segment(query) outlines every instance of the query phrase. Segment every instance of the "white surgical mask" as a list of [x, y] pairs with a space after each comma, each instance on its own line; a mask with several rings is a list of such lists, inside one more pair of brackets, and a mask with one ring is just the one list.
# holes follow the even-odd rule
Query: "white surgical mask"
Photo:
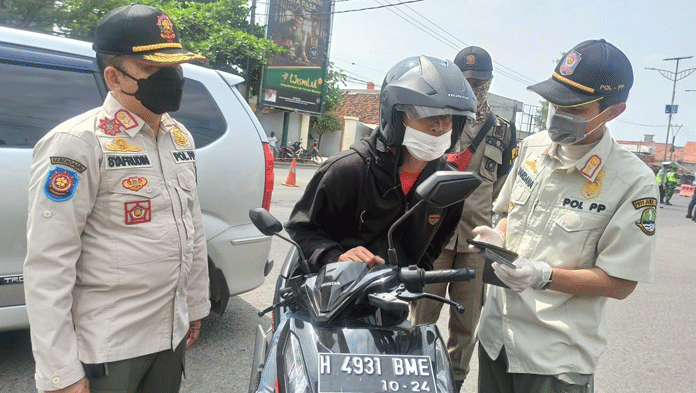
[[411, 155], [419, 160], [428, 162], [436, 159], [442, 156], [451, 144], [451, 130], [440, 136], [433, 136], [410, 127], [406, 126], [404, 137], [403, 144]]

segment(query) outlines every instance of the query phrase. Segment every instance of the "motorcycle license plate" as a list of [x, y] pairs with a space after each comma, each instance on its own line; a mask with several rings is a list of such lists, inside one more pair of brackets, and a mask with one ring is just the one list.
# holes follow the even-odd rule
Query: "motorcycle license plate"
[[318, 361], [318, 393], [371, 393], [394, 392], [402, 393], [425, 392], [435, 393], [436, 389], [432, 367], [429, 357], [425, 356], [397, 355], [375, 355], [320, 353]]

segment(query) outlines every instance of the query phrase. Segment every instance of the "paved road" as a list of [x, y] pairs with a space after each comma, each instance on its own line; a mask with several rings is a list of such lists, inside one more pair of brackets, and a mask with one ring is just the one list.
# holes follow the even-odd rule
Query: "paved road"
[[[683, 218], [688, 198], [674, 196], [675, 205], [659, 209], [658, 249], [654, 284], [640, 284], [632, 296], [623, 301], [610, 300], [608, 309], [610, 334], [608, 349], [602, 357], [596, 376], [596, 392], [608, 393], [663, 392], [691, 392], [696, 384], [696, 377], [691, 368], [692, 353], [696, 345], [696, 309], [694, 303], [694, 289], [696, 282], [696, 260], [690, 251], [696, 249], [696, 223]], [[258, 324], [269, 327], [270, 317], [257, 317], [256, 312], [270, 304], [274, 284], [282, 262], [290, 246], [278, 239], [274, 239], [271, 254], [276, 264], [263, 286], [253, 291], [231, 299], [226, 312], [222, 317], [214, 315], [204, 319], [202, 338], [187, 354], [187, 377], [182, 386], [182, 392], [204, 393], [219, 392], [243, 393], [247, 390], [255, 329]], [[0, 392], [34, 392], [32, 376], [34, 366], [27, 331], [0, 333]], [[287, 220], [291, 210], [316, 168], [310, 165], [299, 165], [296, 174], [298, 188], [291, 188], [280, 185], [288, 178], [288, 164], [281, 164], [276, 167], [276, 175], [271, 212], [283, 222]], [[471, 379], [465, 381], [463, 392], [475, 392], [476, 359], [472, 359]], [[441, 331], [446, 336], [446, 323], [444, 314], [437, 323]]]

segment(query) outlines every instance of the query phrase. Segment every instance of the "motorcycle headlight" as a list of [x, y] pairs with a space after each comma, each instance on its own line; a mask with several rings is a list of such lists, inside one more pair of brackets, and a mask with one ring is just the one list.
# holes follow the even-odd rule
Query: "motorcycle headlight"
[[450, 370], [450, 361], [446, 347], [444, 345], [442, 340], [436, 340], [435, 355], [435, 378], [438, 392], [453, 392], [454, 388]]
[[299, 343], [294, 335], [290, 334], [286, 346], [284, 356], [285, 360], [284, 364], [285, 372], [284, 378], [287, 389], [287, 392], [310, 393], [309, 381], [306, 370]]

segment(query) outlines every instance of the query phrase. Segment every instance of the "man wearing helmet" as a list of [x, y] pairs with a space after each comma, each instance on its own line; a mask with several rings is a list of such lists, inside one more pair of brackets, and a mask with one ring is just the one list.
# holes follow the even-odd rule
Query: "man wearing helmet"
[[[310, 181], [303, 196], [297, 203], [286, 226], [288, 233], [302, 248], [309, 260], [310, 268], [317, 270], [328, 263], [339, 261], [360, 261], [374, 265], [384, 263], [387, 252], [387, 232], [390, 226], [419, 200], [414, 189], [435, 171], [455, 169], [443, 157], [445, 151], [452, 147], [465, 126], [470, 126], [475, 119], [476, 100], [470, 87], [454, 63], [433, 58], [423, 56], [405, 59], [391, 69], [384, 80], [380, 97], [380, 126], [368, 137], [362, 139], [349, 149], [327, 160]], [[429, 270], [458, 223], [462, 211], [462, 202], [443, 209], [424, 205], [395, 230], [394, 237], [399, 261], [406, 265], [415, 264]]]
[[[462, 152], [448, 155], [448, 160], [456, 164], [458, 169], [474, 172], [481, 177], [482, 183], [465, 201], [461, 218], [454, 235], [434, 264], [434, 270], [461, 268], [469, 268], [482, 273], [485, 259], [481, 249], [469, 245], [465, 240], [474, 238], [472, 231], [476, 226], [491, 225], [491, 207], [503, 184], [511, 166], [511, 153], [516, 145], [514, 128], [506, 121], [493, 113], [487, 102], [487, 95], [493, 77], [491, 56], [482, 47], [470, 46], [460, 51], [455, 58], [454, 62], [472, 87], [477, 99], [476, 125], [461, 135]], [[464, 313], [450, 312], [448, 328], [449, 332], [447, 344], [449, 354], [452, 361], [456, 392], [458, 392], [469, 371], [469, 364], [476, 341], [475, 332], [484, 298], [484, 285], [481, 273], [477, 275], [474, 280], [427, 285], [424, 291], [444, 297], [448, 291], [450, 299], [466, 307]], [[412, 324], [434, 323], [438, 320], [443, 303], [428, 299], [420, 299], [411, 314]]]

